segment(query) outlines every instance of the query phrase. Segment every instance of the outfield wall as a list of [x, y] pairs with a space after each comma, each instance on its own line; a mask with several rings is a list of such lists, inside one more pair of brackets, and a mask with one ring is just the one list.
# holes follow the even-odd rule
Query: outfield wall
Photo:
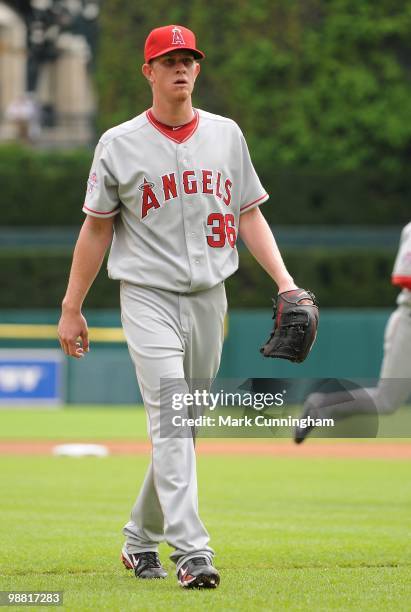
[[[372, 378], [378, 376], [383, 352], [383, 338], [384, 328], [391, 311], [385, 310], [321, 310], [321, 319], [317, 341], [307, 361], [299, 365], [280, 360], [264, 359], [257, 349], [265, 341], [272, 323], [270, 310], [232, 310], [226, 322], [226, 337], [219, 374], [220, 378], [275, 378], [322, 378], [326, 377], [347, 378]], [[91, 311], [86, 313], [90, 329], [91, 351], [83, 360], [63, 358], [61, 397], [63, 403], [81, 404], [100, 403], [115, 404], [140, 402], [141, 398], [120, 326], [119, 312], [114, 311]], [[11, 349], [59, 349], [56, 337], [56, 325], [59, 315], [58, 311], [1, 311], [0, 316], [0, 348], [7, 349], [12, 356]], [[8, 366], [8, 382], [18, 366], [13, 360], [13, 367]], [[2, 350], [3, 360], [0, 364], [0, 375], [6, 366], [3, 358], [8, 353]], [[0, 387], [4, 378], [0, 377]]]

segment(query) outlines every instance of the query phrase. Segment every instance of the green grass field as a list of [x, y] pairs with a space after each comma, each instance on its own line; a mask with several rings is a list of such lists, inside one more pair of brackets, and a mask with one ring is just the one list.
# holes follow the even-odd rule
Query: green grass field
[[[393, 460], [292, 459], [261, 457], [200, 456], [198, 460], [201, 515], [212, 536], [211, 543], [217, 553], [215, 564], [221, 571], [222, 583], [216, 591], [185, 592], [178, 587], [168, 555], [170, 550], [165, 544], [161, 549], [161, 557], [170, 573], [167, 580], [148, 582], [137, 580], [118, 563], [122, 539], [121, 531], [144, 475], [148, 459], [142, 456], [74, 459], [58, 457], [4, 457], [0, 458], [0, 590], [63, 590], [65, 610], [305, 610], [409, 610], [411, 597], [410, 495], [410, 462]], [[0, 439], [136, 439], [145, 437], [145, 420], [142, 412], [123, 409], [96, 409], [52, 411], [0, 411]]]

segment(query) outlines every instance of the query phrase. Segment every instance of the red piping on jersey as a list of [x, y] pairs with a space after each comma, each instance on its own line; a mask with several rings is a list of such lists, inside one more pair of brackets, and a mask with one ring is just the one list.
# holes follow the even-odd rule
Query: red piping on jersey
[[[194, 133], [196, 131], [199, 124], [199, 113], [194, 108], [195, 118], [194, 116], [195, 122], [192, 129], [184, 139], [182, 140], [174, 138], [171, 135], [166, 129], [162, 129], [161, 123], [155, 120], [154, 116], [152, 116], [150, 109], [146, 111], [146, 115], [149, 121], [153, 126], [156, 129], [165, 136], [174, 142], [180, 144], [187, 141]], [[181, 126], [181, 129], [184, 129], [184, 126]], [[192, 120], [188, 123], [190, 123], [194, 120]]]
[[411, 290], [411, 277], [409, 276], [393, 276], [392, 279], [392, 284], [395, 285]]
[[264, 194], [264, 195], [252, 202], [240, 208], [240, 211], [242, 211], [248, 208], [254, 204], [255, 204], [259, 202], [266, 197], [267, 197], [268, 194]]
[[111, 214], [115, 211], [119, 209], [120, 207], [118, 206], [112, 210], [107, 212], [102, 212], [94, 210], [89, 208], [84, 204], [83, 207], [85, 209], [96, 214], [101, 215], [106, 215]]

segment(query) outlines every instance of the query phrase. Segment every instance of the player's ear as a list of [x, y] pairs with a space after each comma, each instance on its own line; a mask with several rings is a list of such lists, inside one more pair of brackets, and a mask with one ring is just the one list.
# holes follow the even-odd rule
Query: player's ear
[[195, 72], [194, 70], [195, 78], [196, 78], [200, 72], [201, 68], [201, 66], [199, 62], [195, 62]]
[[142, 73], [146, 79], [150, 82], [152, 82], [152, 66], [148, 63], [146, 63], [142, 65]]

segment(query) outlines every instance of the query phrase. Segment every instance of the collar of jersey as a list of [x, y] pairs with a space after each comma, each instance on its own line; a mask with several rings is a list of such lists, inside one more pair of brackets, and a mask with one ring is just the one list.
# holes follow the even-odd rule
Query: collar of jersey
[[[185, 142], [193, 135], [197, 128], [199, 123], [199, 112], [194, 108], [194, 116], [192, 120], [186, 124], [178, 127], [178, 129], [174, 129], [172, 127], [162, 123], [157, 120], [152, 113], [151, 109], [147, 109], [146, 114], [149, 121], [158, 131], [171, 140], [179, 144]], [[179, 138], [176, 137], [178, 133]]]

